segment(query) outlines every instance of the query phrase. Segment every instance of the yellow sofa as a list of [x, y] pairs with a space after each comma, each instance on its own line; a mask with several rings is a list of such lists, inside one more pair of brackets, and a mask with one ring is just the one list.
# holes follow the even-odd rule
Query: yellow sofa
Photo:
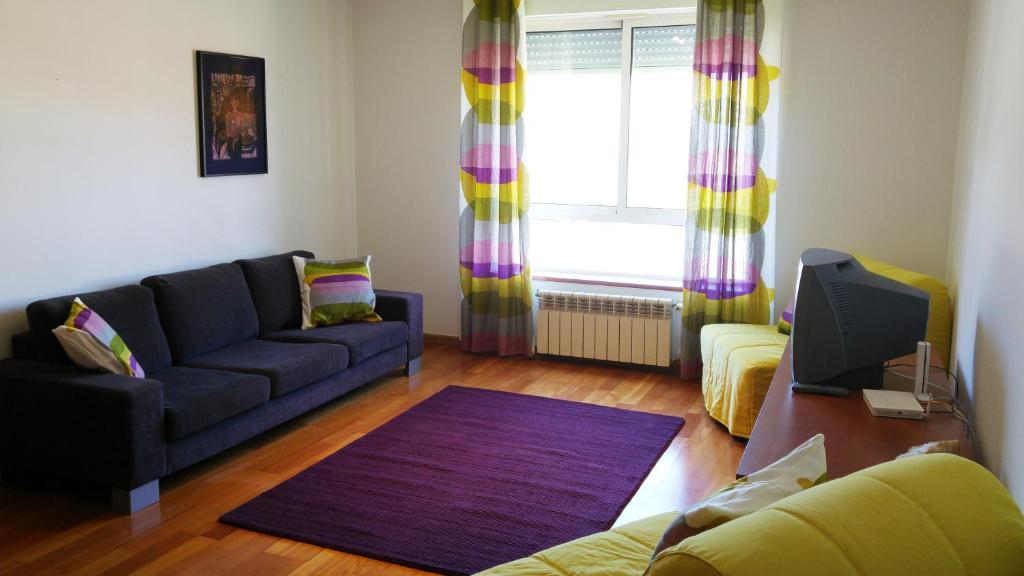
[[[725, 426], [733, 436], [749, 438], [759, 411], [789, 337], [778, 332], [776, 325], [714, 324], [703, 327], [701, 334], [701, 351], [703, 364], [702, 387], [705, 406], [710, 415]], [[868, 270], [927, 291], [931, 297], [926, 339], [933, 344], [935, 355], [948, 365], [952, 326], [952, 309], [948, 290], [942, 282], [930, 276], [902, 269], [886, 263], [858, 255], [857, 258]]]
[[480, 573], [487, 576], [628, 576], [780, 575], [793, 576], [950, 575], [1007, 576], [1024, 574], [1024, 517], [1006, 489], [985, 468], [957, 456], [938, 454], [902, 459], [882, 464], [801, 492], [757, 512], [696, 535], [662, 552], [648, 565], [653, 548], [676, 513], [663, 514], [564, 544]]

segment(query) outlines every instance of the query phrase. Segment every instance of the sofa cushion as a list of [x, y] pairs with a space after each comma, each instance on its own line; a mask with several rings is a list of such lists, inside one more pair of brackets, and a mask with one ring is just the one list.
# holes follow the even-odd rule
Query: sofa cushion
[[[171, 354], [154, 301], [153, 292], [145, 287], [134, 284], [111, 289], [77, 295], [102, 317], [122, 338], [146, 373], [155, 373], [171, 364]], [[44, 361], [68, 363], [69, 359], [51, 330], [65, 323], [76, 295], [69, 295], [34, 302], [27, 307], [27, 315], [37, 357]]]
[[305, 258], [314, 258], [312, 253], [300, 250], [256, 259], [245, 259], [235, 261], [243, 270], [258, 316], [260, 338], [278, 331], [301, 327], [302, 313], [301, 297], [292, 256], [299, 256]]
[[295, 329], [276, 332], [266, 338], [281, 342], [308, 343], [327, 343], [344, 345], [348, 350], [350, 364], [355, 365], [379, 353], [407, 343], [409, 336], [407, 323], [400, 321], [383, 321], [375, 323], [364, 323], [346, 324], [308, 329]]
[[141, 283], [152, 289], [160, 316], [175, 363], [179, 364], [194, 357], [255, 338], [258, 332], [257, 314], [241, 268], [236, 264], [220, 264], [204, 268], [147, 277]]
[[287, 343], [262, 340], [250, 340], [190, 359], [185, 364], [191, 367], [233, 371], [262, 375], [270, 379], [272, 396], [276, 397], [311, 384], [345, 369], [348, 365], [349, 353], [345, 347], [332, 344], [310, 343]]
[[163, 384], [165, 434], [168, 440], [180, 439], [267, 402], [270, 395], [270, 382], [267, 377], [253, 374], [182, 367], [170, 367], [152, 376]]

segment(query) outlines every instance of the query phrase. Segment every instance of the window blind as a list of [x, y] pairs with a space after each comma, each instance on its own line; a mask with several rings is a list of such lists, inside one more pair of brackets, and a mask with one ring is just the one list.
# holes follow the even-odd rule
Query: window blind
[[535, 70], [620, 68], [622, 60], [622, 29], [601, 29], [596, 30], [561, 31], [549, 32], [533, 32], [527, 34], [527, 69]]
[[633, 48], [632, 63], [633, 67], [692, 66], [695, 36], [695, 25], [681, 26], [639, 27], [633, 29]]
[[[527, 34], [527, 67], [532, 70], [620, 68], [622, 61], [622, 29], [596, 29], [570, 31], [532, 32]], [[638, 27], [633, 29], [632, 67], [692, 66], [696, 26], [681, 26]]]

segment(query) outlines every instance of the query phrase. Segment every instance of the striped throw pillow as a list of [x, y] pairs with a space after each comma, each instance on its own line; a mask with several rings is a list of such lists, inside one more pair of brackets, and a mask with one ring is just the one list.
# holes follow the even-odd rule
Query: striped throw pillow
[[352, 322], [374, 322], [382, 320], [375, 312], [375, 295], [372, 288], [370, 269], [370, 256], [343, 260], [317, 260], [293, 256], [301, 292], [303, 315], [302, 329]]
[[102, 370], [139, 378], [145, 378], [144, 371], [121, 337], [100, 315], [90, 308], [79, 298], [75, 298], [68, 318], [64, 325], [59, 326], [52, 331], [73, 363], [85, 368]]

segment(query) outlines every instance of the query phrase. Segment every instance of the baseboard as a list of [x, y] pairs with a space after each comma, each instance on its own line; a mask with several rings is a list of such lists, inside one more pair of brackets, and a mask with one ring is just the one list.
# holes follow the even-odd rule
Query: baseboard
[[457, 343], [461, 341], [461, 338], [457, 336], [444, 335], [438, 334], [424, 333], [424, 342], [434, 344], [446, 344]]

